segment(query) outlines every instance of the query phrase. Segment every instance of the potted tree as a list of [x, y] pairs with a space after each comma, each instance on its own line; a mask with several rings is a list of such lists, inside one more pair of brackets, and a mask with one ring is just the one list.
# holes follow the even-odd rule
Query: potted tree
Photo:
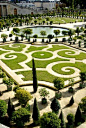
[[54, 30], [54, 32], [56, 36], [55, 42], [58, 42], [57, 35], [60, 34], [60, 30]]
[[35, 38], [35, 42], [37, 42], [38, 35], [36, 34], [32, 36]]
[[44, 36], [46, 36], [46, 31], [40, 31], [40, 33], [43, 37], [42, 42], [44, 42]]
[[3, 39], [3, 43], [7, 42], [6, 41], [6, 38], [9, 36], [6, 34], [1, 34], [1, 38]]
[[46, 88], [41, 88], [39, 91], [39, 93], [42, 98], [42, 104], [46, 104], [47, 102], [46, 96], [50, 95], [49, 94], [49, 91], [46, 90]]
[[28, 29], [30, 28], [26, 29], [23, 31], [26, 35], [26, 39], [27, 39], [27, 35], [29, 35], [28, 41], [30, 42], [30, 36], [32, 33], [32, 29]]
[[18, 38], [17, 35], [20, 31], [20, 29], [18, 28], [13, 28], [13, 32], [16, 34], [15, 41], [16, 42], [18, 42]]

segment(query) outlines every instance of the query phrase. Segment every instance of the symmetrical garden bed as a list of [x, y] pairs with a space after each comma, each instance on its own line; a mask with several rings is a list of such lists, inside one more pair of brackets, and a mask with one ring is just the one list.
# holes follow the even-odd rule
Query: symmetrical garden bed
[[[34, 57], [35, 61], [36, 71], [37, 69], [37, 75], [38, 81], [44, 81], [53, 83], [53, 81], [56, 77], [60, 77], [66, 80], [74, 77], [74, 78], [79, 76], [80, 71], [86, 71], [86, 53], [83, 52], [79, 50], [73, 49], [69, 47], [65, 46], [61, 44], [56, 44], [54, 45], [50, 44], [47, 46], [32, 46], [29, 44], [20, 44], [15, 43], [15, 44], [4, 45], [0, 46], [0, 51], [1, 67], [9, 74], [10, 74], [13, 79], [19, 84], [23, 84], [30, 83], [27, 81], [32, 81], [32, 57]], [[5, 65], [5, 66], [2, 65], [6, 64]]]

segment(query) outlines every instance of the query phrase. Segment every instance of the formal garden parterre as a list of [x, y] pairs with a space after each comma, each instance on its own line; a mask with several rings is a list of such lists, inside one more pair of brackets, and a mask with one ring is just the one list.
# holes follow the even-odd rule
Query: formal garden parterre
[[[79, 77], [79, 73], [85, 71], [86, 71], [86, 53], [82, 51], [75, 49], [69, 47], [62, 44], [50, 44], [47, 46], [33, 46], [29, 44], [21, 44], [13, 43], [15, 44], [4, 45], [0, 46], [1, 55], [0, 56], [1, 61], [8, 67], [9, 67], [11, 72], [15, 73], [15, 74], [17, 78], [21, 77], [21, 84], [24, 84], [24, 82], [33, 80], [32, 79], [32, 58], [34, 58], [37, 72], [37, 75], [38, 81], [44, 81], [53, 83], [53, 80], [57, 77], [63, 78], [64, 80], [65, 81], [72, 78]], [[5, 68], [4, 70], [7, 72]], [[14, 77], [13, 79], [16, 81]], [[18, 80], [17, 81], [18, 83]]]

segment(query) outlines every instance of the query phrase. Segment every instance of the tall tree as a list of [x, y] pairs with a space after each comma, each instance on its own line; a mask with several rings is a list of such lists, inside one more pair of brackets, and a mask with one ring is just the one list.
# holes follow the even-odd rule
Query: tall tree
[[75, 31], [77, 34], [78, 37], [79, 35], [80, 31], [81, 33], [81, 28], [80, 30], [78, 26]]
[[51, 104], [51, 108], [53, 112], [58, 113], [60, 108], [60, 106], [59, 101], [55, 98], [54, 98]]
[[36, 92], [38, 87], [37, 78], [35, 65], [34, 58], [32, 60], [32, 67], [33, 79], [33, 84], [34, 94]]
[[66, 128], [65, 121], [64, 122], [63, 112], [61, 111], [59, 118], [61, 121], [61, 125], [60, 123], [61, 127], [62, 128]]
[[13, 113], [15, 109], [14, 110], [14, 106], [10, 98], [9, 97], [8, 103], [8, 107], [7, 112], [10, 120], [12, 116], [12, 112]]
[[33, 110], [33, 114], [32, 117], [35, 125], [39, 124], [40, 115], [38, 106], [36, 98], [34, 100]]
[[79, 105], [76, 111], [75, 118], [75, 125], [78, 125], [78, 123], [81, 123], [82, 119], [82, 115]]

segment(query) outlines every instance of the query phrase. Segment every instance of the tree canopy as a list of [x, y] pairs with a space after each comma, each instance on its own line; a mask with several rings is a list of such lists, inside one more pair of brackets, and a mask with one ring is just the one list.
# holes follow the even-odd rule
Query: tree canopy
[[42, 117], [40, 119], [40, 128], [60, 128], [60, 125], [61, 121], [60, 120], [55, 113], [49, 112], [48, 113], [44, 113]]

